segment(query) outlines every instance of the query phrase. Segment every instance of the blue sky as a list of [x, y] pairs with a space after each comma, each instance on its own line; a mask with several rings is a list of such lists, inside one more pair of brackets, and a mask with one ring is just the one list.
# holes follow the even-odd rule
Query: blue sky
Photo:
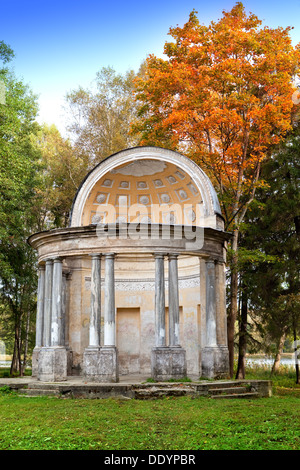
[[[66, 93], [80, 86], [88, 87], [101, 68], [111, 66], [121, 74], [132, 68], [137, 71], [142, 61], [151, 53], [162, 55], [164, 43], [169, 38], [168, 33], [170, 26], [182, 25], [188, 20], [189, 12], [196, 9], [200, 22], [206, 24], [221, 17], [223, 10], [230, 10], [235, 4], [236, 0], [184, 0], [153, 0], [141, 1], [65, 0], [0, 0], [0, 38], [14, 49], [16, 56], [12, 65], [17, 76], [22, 78], [39, 97], [40, 113], [40, 121], [56, 124], [60, 131], [64, 132], [64, 117], [62, 107]], [[247, 12], [252, 11], [262, 20], [264, 25], [272, 27], [295, 26], [291, 34], [294, 45], [300, 42], [300, 0], [273, 1], [245, 0], [243, 3]]]

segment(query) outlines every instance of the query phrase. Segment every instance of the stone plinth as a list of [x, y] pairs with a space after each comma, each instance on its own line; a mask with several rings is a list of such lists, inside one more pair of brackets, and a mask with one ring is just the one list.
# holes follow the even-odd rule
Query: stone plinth
[[229, 355], [227, 347], [217, 346], [213, 346], [209, 347], [205, 347], [201, 352], [202, 372], [201, 376], [208, 378], [224, 378], [228, 377], [229, 373]]
[[39, 352], [38, 367], [38, 380], [45, 382], [54, 382], [67, 380], [68, 373], [70, 369], [70, 351], [67, 350], [67, 348], [59, 346], [54, 346], [52, 347], [45, 347], [41, 348]]
[[83, 365], [84, 375], [87, 380], [95, 382], [108, 383], [115, 383], [119, 381], [118, 360], [118, 353], [117, 348], [112, 346], [113, 347], [90, 348], [86, 348], [84, 354]]
[[153, 348], [151, 356], [151, 362], [152, 378], [155, 380], [181, 379], [187, 376], [186, 352], [183, 348], [179, 347], [157, 347]]

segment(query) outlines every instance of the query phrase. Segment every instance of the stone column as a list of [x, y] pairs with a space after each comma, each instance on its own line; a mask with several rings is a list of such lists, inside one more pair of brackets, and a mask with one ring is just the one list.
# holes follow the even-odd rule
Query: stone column
[[69, 310], [68, 305], [68, 277], [70, 273], [69, 271], [62, 271], [62, 306], [61, 313], [62, 317], [61, 324], [61, 333], [60, 344], [66, 348], [67, 352], [67, 376], [71, 376], [72, 372], [73, 354], [69, 346], [68, 335], [68, 325], [69, 327], [68, 318], [68, 314]]
[[115, 311], [115, 284], [114, 271], [115, 253], [108, 253], [104, 254], [105, 262], [105, 284], [104, 288], [105, 292], [104, 303], [104, 345], [100, 349], [100, 355], [98, 365], [98, 370], [95, 370], [94, 380], [98, 380], [100, 382], [119, 382], [118, 352], [116, 346], [116, 335], [115, 328], [116, 330]]
[[83, 371], [84, 375], [88, 380], [95, 381], [101, 381], [101, 372], [98, 365], [101, 364], [100, 346], [101, 330], [101, 254], [91, 254], [92, 261], [91, 276], [91, 299], [90, 314], [89, 337], [89, 346], [85, 349], [83, 359]]
[[101, 254], [93, 254], [92, 257], [91, 287], [91, 308], [90, 315], [89, 338], [89, 348], [94, 348], [92, 347], [100, 348], [100, 339], [101, 317]]
[[216, 274], [215, 265], [214, 261], [210, 260], [206, 262], [206, 347], [213, 347], [217, 345], [216, 330], [216, 280], [215, 278]]
[[62, 315], [62, 322], [61, 335], [60, 344], [67, 346], [66, 341], [66, 324], [67, 318], [66, 320], [67, 312], [67, 273], [63, 271], [62, 274], [62, 307], [61, 311]]
[[104, 311], [104, 346], [115, 346], [115, 296], [114, 263], [115, 253], [104, 254], [105, 258], [105, 288]]
[[[50, 262], [46, 261], [46, 281], [45, 304], [49, 311], [51, 305], [51, 313], [50, 317], [51, 321], [50, 338], [47, 336], [47, 342], [40, 352], [38, 370], [38, 379], [47, 382], [67, 380], [68, 364], [68, 360], [69, 356], [65, 346], [61, 344], [63, 324], [62, 314], [63, 310], [62, 305], [62, 259], [58, 257], [51, 261], [51, 271], [50, 268]], [[49, 336], [48, 327], [46, 327], [47, 334]], [[51, 297], [50, 294], [50, 285], [51, 287]]]
[[39, 268], [38, 289], [37, 306], [36, 329], [36, 347], [43, 347], [43, 333], [44, 311], [44, 306], [45, 284], [45, 266], [40, 264]]
[[165, 315], [165, 288], [164, 265], [164, 254], [154, 254], [155, 260], [155, 327], [156, 343], [156, 347], [166, 347], [166, 338]]
[[225, 283], [224, 277], [220, 276], [218, 262], [210, 259], [206, 261], [206, 343], [204, 348], [202, 351], [202, 376], [212, 378], [226, 377], [228, 373], [228, 350], [226, 346], [218, 344], [218, 337], [217, 333], [218, 329], [217, 321], [220, 321], [220, 314], [219, 310], [221, 306], [220, 299], [220, 295], [221, 287], [226, 288], [220, 285], [221, 283]]
[[216, 275], [217, 299], [217, 307], [216, 309], [217, 313], [217, 317], [216, 321], [217, 325], [217, 344], [222, 346], [227, 347], [227, 326], [226, 303], [226, 281], [225, 262], [218, 261], [216, 264]]
[[44, 305], [45, 283], [45, 266], [40, 264], [39, 269], [38, 282], [37, 303], [36, 326], [36, 342], [35, 347], [32, 354], [32, 376], [36, 377], [38, 373], [38, 359], [40, 350], [43, 345], [43, 333], [44, 311]]
[[62, 260], [59, 258], [55, 258], [53, 262], [53, 272], [52, 295], [52, 308], [51, 331], [51, 346], [62, 346], [61, 342], [62, 324]]
[[47, 259], [45, 265], [45, 286], [44, 309], [44, 314], [43, 337], [43, 346], [49, 347], [51, 343], [51, 325], [52, 303], [52, 288], [53, 266], [53, 259]]
[[178, 254], [169, 254], [169, 277], [168, 275], [169, 283], [169, 339], [169, 347], [180, 346], [179, 339], [179, 301], [178, 278], [178, 267], [177, 262]]
[[161, 334], [159, 330], [162, 326], [165, 331], [165, 300], [164, 277], [164, 259], [163, 255], [155, 254], [155, 296], [156, 318], [156, 347], [152, 349], [151, 362], [152, 378], [159, 380], [179, 379], [187, 376], [186, 365], [186, 353], [184, 349], [179, 346], [179, 303], [178, 278], [177, 259], [178, 255], [169, 254], [169, 347], [166, 346], [165, 335]]

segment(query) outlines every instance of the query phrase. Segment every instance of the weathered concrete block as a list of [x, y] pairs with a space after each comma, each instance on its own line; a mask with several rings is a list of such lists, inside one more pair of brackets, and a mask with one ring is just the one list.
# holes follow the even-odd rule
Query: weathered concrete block
[[272, 381], [266, 380], [251, 380], [249, 383], [250, 387], [251, 385], [251, 390], [256, 392], [260, 397], [271, 397], [272, 395]]
[[153, 349], [151, 355], [151, 364], [152, 378], [155, 380], [159, 380], [180, 379], [186, 377], [187, 373], [186, 358], [186, 352], [183, 348], [179, 347], [158, 347]]
[[67, 380], [67, 376], [69, 367], [68, 361], [70, 356], [66, 348], [59, 346], [54, 346], [52, 347], [42, 347], [39, 352], [38, 375], [38, 380], [45, 382], [50, 382], [63, 381]]
[[201, 351], [202, 371], [202, 377], [211, 378], [224, 378], [228, 377], [229, 371], [229, 355], [227, 347], [214, 346], [205, 348]]
[[115, 383], [119, 381], [118, 354], [117, 348], [113, 347], [103, 347], [99, 348], [87, 348], [84, 353], [83, 362], [83, 373], [87, 380], [97, 382]]

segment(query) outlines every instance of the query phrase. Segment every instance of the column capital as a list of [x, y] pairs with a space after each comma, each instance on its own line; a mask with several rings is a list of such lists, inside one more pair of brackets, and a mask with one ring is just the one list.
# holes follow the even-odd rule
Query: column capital
[[38, 264], [38, 270], [41, 271], [45, 271], [45, 264]]
[[223, 266], [227, 264], [226, 263], [223, 258], [222, 260], [220, 259], [216, 259], [215, 261], [215, 265], [216, 264]]
[[210, 257], [208, 254], [202, 253], [198, 255], [199, 259], [203, 261], [207, 261], [211, 258]]
[[45, 260], [45, 266], [48, 265], [52, 265], [53, 263], [53, 258], [49, 258]]
[[107, 259], [114, 259], [116, 254], [114, 253], [104, 253], [103, 256]]
[[215, 264], [216, 262], [217, 261], [213, 258], [208, 258], [206, 259], [205, 260], [206, 264], [210, 264], [208, 263]]
[[153, 254], [154, 258], [161, 259], [162, 259], [166, 256], [168, 255], [165, 253], [154, 252]]
[[102, 253], [92, 253], [88, 255], [91, 257], [94, 258], [101, 258], [102, 257]]
[[63, 258], [58, 256], [54, 258], [53, 259], [53, 263], [62, 263], [63, 262]]
[[179, 254], [180, 253], [168, 253], [168, 257], [170, 261], [171, 260], [174, 259], [174, 260], [178, 258]]

